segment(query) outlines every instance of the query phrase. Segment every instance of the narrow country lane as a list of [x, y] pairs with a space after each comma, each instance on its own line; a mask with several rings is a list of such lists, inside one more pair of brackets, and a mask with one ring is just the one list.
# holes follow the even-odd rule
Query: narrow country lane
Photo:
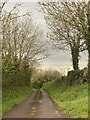
[[56, 108], [51, 100], [48, 95], [46, 91], [42, 90], [40, 91], [33, 91], [32, 95], [25, 100], [25, 101], [20, 104], [15, 106], [12, 110], [7, 113], [8, 114], [3, 115], [3, 118], [62, 118], [62, 117], [59, 113], [57, 109], [56, 111]]

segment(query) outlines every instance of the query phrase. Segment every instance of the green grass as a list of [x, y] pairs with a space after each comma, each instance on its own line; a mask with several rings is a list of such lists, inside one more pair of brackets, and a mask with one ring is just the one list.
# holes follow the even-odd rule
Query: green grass
[[2, 110], [2, 91], [0, 87], [0, 116], [1, 118]]
[[8, 89], [4, 89], [2, 93], [3, 93], [2, 100], [2, 114], [7, 112], [8, 111], [14, 106], [20, 103], [24, 100], [31, 94], [32, 88], [30, 87], [18, 87], [16, 88]]
[[65, 84], [57, 86], [53, 80], [52, 82], [50, 82], [45, 85], [44, 86], [43, 88], [47, 90], [52, 98], [59, 107], [63, 109], [63, 112], [71, 117], [76, 118], [87, 118], [88, 116], [88, 85], [86, 83], [81, 85], [65, 86], [67, 85], [63, 85]]

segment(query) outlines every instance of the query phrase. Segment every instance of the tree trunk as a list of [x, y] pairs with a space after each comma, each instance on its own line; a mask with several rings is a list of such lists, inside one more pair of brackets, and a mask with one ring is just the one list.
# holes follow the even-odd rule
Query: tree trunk
[[88, 64], [88, 82], [90, 82], [90, 54], [89, 52]]
[[73, 68], [74, 70], [78, 70], [79, 68], [78, 64], [79, 62], [79, 51], [78, 47], [73, 47], [71, 51], [72, 58]]
[[87, 40], [87, 44], [88, 56], [88, 80], [90, 83], [90, 2], [88, 2], [88, 31]]
[[90, 83], [90, 31], [88, 31], [89, 35], [88, 33], [87, 45], [88, 55], [88, 80]]

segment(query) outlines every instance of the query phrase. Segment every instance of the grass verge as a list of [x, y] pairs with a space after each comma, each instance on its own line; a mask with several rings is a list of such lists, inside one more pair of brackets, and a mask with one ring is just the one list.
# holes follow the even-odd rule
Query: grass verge
[[7, 112], [14, 106], [20, 103], [24, 100], [27, 98], [25, 97], [28, 97], [31, 93], [32, 89], [33, 88], [29, 87], [23, 86], [25, 87], [20, 87], [8, 89], [4, 89], [2, 93], [3, 94], [2, 97], [2, 114], [3, 114]]
[[63, 111], [63, 112], [71, 117], [76, 118], [88, 118], [88, 85], [86, 83], [81, 85], [79, 85], [67, 86], [63, 84], [64, 85], [55, 85], [57, 84], [53, 81], [50, 82], [46, 83], [48, 84], [45, 84], [43, 88], [47, 90], [49, 94], [57, 105], [64, 110]]

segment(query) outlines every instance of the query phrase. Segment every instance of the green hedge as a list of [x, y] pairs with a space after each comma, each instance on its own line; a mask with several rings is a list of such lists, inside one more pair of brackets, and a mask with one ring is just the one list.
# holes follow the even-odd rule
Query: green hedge
[[78, 83], [76, 84], [80, 83], [87, 82], [87, 76], [84, 71], [84, 69], [80, 70], [73, 70], [68, 72], [68, 83], [71, 85], [75, 83]]

